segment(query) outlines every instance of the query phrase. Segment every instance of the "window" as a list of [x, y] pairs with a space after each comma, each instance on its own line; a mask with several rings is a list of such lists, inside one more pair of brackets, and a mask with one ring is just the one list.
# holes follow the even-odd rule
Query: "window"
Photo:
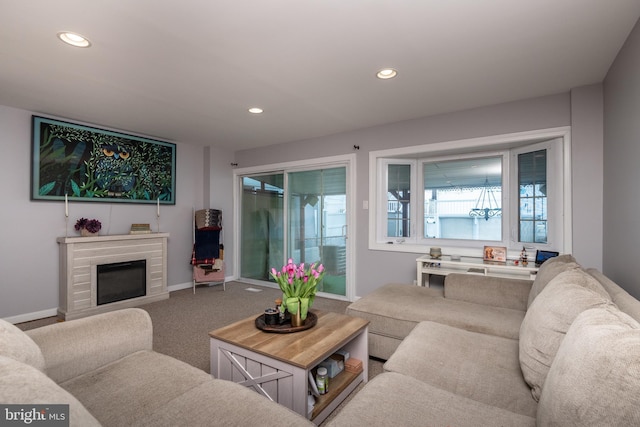
[[570, 228], [564, 223], [570, 210], [569, 165], [563, 160], [570, 155], [568, 128], [562, 129], [426, 145], [415, 148], [385, 150], [370, 153], [371, 188], [372, 202], [370, 213], [370, 249], [427, 253], [431, 246], [442, 247], [444, 252], [474, 255], [486, 244], [505, 246], [513, 253], [519, 252], [524, 245], [529, 249], [570, 250]]
[[387, 219], [387, 236], [392, 237], [409, 237], [410, 233], [410, 225], [411, 215], [410, 211], [411, 205], [410, 194], [412, 173], [410, 164], [389, 164], [387, 167]]
[[547, 223], [548, 219], [547, 208], [547, 197], [546, 193], [547, 183], [547, 150], [539, 150], [537, 151], [517, 154], [518, 162], [519, 236], [519, 241], [525, 243], [547, 243]]
[[423, 237], [427, 239], [461, 239], [491, 241], [500, 241], [502, 237], [502, 171], [503, 155], [487, 157], [479, 157], [451, 160], [429, 160], [422, 163], [424, 189], [424, 214]]

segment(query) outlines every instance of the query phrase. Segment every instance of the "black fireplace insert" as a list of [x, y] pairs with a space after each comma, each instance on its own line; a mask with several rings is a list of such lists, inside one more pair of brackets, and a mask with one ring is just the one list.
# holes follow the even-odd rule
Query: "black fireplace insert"
[[101, 305], [138, 297], [146, 295], [146, 260], [131, 261], [99, 265], [97, 267], [97, 305]]

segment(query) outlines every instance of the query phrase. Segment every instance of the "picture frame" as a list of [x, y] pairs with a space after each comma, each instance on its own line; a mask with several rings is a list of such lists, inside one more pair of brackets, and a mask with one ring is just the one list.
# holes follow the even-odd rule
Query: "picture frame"
[[506, 263], [507, 259], [507, 248], [500, 246], [486, 246], [485, 244], [483, 254], [483, 261], [487, 262]]
[[112, 202], [175, 205], [176, 173], [176, 144], [101, 128], [32, 115], [32, 157], [31, 200], [73, 200], [87, 202]]

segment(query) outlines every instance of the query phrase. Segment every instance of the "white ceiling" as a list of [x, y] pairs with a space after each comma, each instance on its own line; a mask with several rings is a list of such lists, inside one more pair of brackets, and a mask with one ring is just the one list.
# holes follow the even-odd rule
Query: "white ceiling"
[[[0, 104], [164, 139], [238, 150], [328, 135], [403, 120], [567, 91], [574, 87], [601, 81], [640, 14], [640, 0], [149, 0], [0, 0]], [[60, 42], [55, 34], [65, 29], [86, 35], [94, 43], [90, 49], [72, 48]], [[399, 76], [385, 82], [374, 78], [376, 70], [389, 65], [398, 69]], [[247, 113], [249, 106], [261, 106], [265, 111], [261, 116]]]

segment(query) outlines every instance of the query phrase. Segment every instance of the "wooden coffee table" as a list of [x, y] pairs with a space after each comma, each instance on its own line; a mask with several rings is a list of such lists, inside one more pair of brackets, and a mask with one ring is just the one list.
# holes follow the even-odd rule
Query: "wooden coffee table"
[[[337, 313], [317, 310], [312, 310], [318, 317], [317, 324], [310, 329], [298, 332], [285, 334], [264, 332], [255, 327], [256, 315], [216, 330], [209, 333], [211, 348], [211, 372], [214, 377], [240, 383], [312, 420], [315, 424], [319, 424], [362, 382], [368, 382], [368, 321], [358, 318]], [[314, 375], [317, 365], [340, 349], [348, 351], [351, 357], [362, 360], [363, 371], [356, 374], [345, 370], [329, 381], [329, 392], [316, 398], [312, 411], [308, 407], [308, 396], [310, 392], [309, 375]]]

